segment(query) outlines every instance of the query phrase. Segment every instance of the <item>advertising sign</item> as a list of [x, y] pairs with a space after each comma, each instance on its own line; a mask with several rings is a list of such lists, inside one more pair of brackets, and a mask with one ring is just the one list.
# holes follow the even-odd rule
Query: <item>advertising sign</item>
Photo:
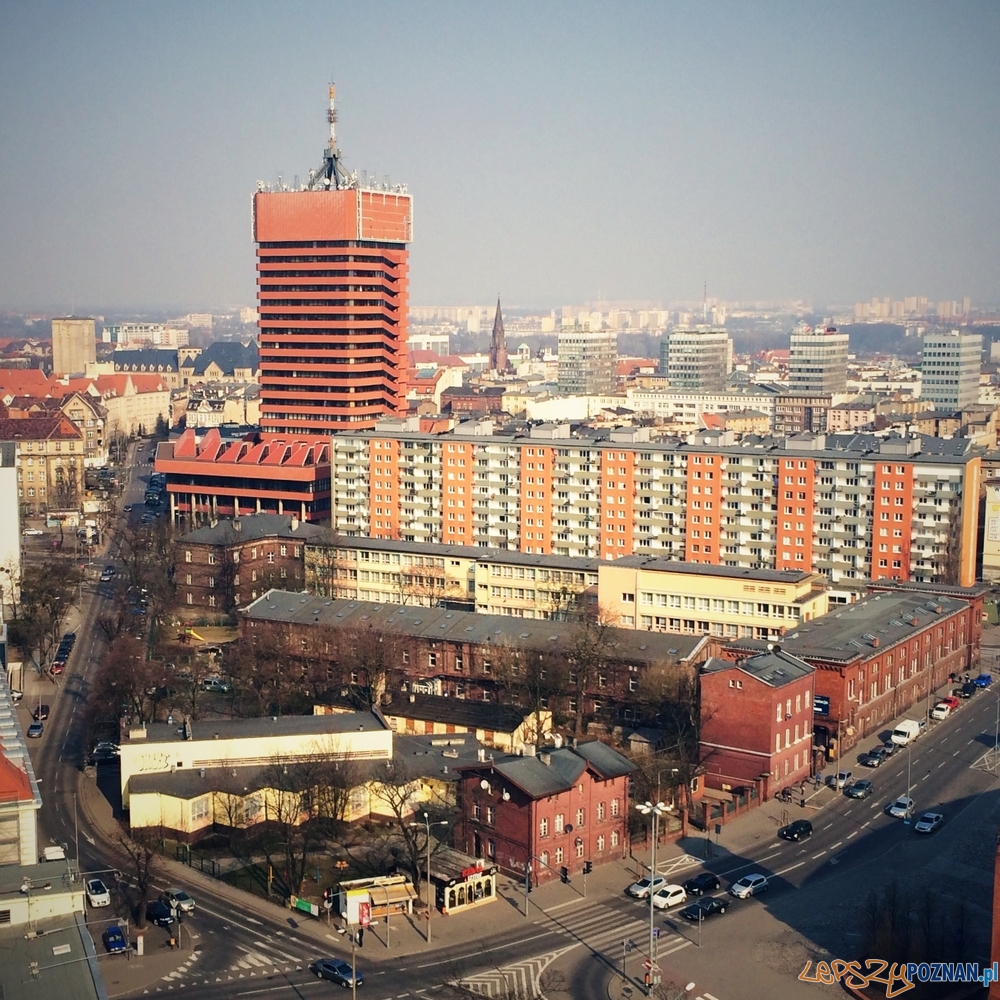
[[358, 905], [358, 922], [361, 927], [366, 928], [370, 927], [371, 923], [371, 906], [370, 902], [360, 902]]

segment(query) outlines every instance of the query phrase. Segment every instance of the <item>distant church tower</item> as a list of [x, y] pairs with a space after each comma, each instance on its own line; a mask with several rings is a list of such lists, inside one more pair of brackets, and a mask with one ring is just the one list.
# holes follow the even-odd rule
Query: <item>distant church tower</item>
[[513, 372], [513, 367], [509, 361], [505, 338], [505, 334], [499, 297], [497, 305], [490, 347], [490, 370], [503, 374]]

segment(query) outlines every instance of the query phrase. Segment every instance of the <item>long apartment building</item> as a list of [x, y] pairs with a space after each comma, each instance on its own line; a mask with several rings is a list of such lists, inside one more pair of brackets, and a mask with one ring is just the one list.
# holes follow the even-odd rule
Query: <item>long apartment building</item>
[[866, 578], [971, 584], [975, 578], [981, 454], [968, 440], [864, 435], [805, 435], [782, 438], [745, 437], [739, 442], [727, 432], [709, 432], [661, 442], [649, 441], [647, 427], [574, 435], [568, 425], [537, 425], [527, 434], [494, 434], [490, 421], [471, 421], [440, 434], [419, 432], [415, 420], [384, 421], [374, 431], [333, 435], [332, 527], [340, 534], [426, 543], [504, 548], [531, 554], [613, 559], [639, 553], [709, 565], [822, 573], [830, 583]]
[[726, 637], [775, 639], [802, 623], [827, 613], [831, 599], [821, 575], [793, 570], [754, 570], [686, 563], [649, 556], [635, 556], [609, 561], [463, 546], [432, 545], [363, 537], [329, 536], [310, 538], [304, 545], [306, 591], [330, 598], [416, 606], [438, 605], [526, 619], [571, 620], [595, 605], [620, 628]]

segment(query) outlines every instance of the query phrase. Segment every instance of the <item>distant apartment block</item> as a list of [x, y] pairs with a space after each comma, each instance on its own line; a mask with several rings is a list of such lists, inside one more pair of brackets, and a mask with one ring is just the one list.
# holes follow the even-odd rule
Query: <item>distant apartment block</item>
[[668, 378], [671, 386], [675, 388], [700, 391], [722, 391], [732, 370], [733, 342], [724, 329], [715, 329], [707, 327], [697, 327], [692, 329], [676, 328], [664, 334], [661, 340], [660, 374]]
[[849, 334], [839, 333], [833, 326], [814, 330], [809, 328], [797, 330], [790, 335], [789, 387], [793, 392], [814, 393], [835, 393], [847, 391], [847, 364], [849, 348]]
[[584, 395], [608, 393], [613, 391], [616, 385], [617, 339], [614, 331], [564, 327], [558, 335], [558, 381], [560, 393], [566, 395]]
[[969, 584], [974, 580], [981, 457], [966, 439], [806, 435], [790, 438], [736, 438], [728, 433], [698, 433], [683, 441], [651, 442], [644, 427], [573, 437], [568, 424], [533, 427], [529, 436], [494, 434], [490, 421], [470, 421], [451, 432], [425, 434], [394, 421], [369, 432], [332, 437], [332, 518], [334, 530], [344, 535], [510, 549], [527, 553], [610, 559], [639, 554], [750, 569], [794, 569], [824, 574], [831, 582], [869, 577]]
[[921, 396], [934, 402], [936, 409], [964, 407], [978, 402], [982, 351], [982, 335], [955, 331], [944, 333], [927, 333], [923, 339], [921, 366], [922, 376]]
[[53, 373], [57, 375], [83, 375], [86, 370], [86, 364], [96, 361], [96, 327], [95, 320], [90, 318], [66, 317], [52, 319], [52, 351]]

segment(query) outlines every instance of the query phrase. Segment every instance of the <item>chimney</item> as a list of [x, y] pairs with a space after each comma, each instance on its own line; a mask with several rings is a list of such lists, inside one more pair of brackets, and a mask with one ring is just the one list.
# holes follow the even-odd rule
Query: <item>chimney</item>
[[880, 645], [880, 639], [877, 637], [873, 637], [871, 641], [872, 648], [878, 648]]
[[524, 755], [534, 757], [536, 754], [536, 745], [533, 743], [525, 743], [524, 748]]
[[539, 755], [539, 759], [543, 765], [547, 766], [551, 766], [551, 757], [549, 753], [543, 753]]
[[911, 617], [909, 623], [910, 625], [914, 627], [918, 626], [918, 619], [915, 617]]
[[237, 532], [241, 531], [241, 521], [238, 519], [234, 519], [232, 523], [233, 530]]
[[486, 758], [486, 752], [484, 748], [479, 748], [477, 757], [479, 762], [485, 762]]
[[297, 531], [300, 522], [297, 516], [293, 515], [291, 518], [290, 527], [291, 531], [293, 532]]

